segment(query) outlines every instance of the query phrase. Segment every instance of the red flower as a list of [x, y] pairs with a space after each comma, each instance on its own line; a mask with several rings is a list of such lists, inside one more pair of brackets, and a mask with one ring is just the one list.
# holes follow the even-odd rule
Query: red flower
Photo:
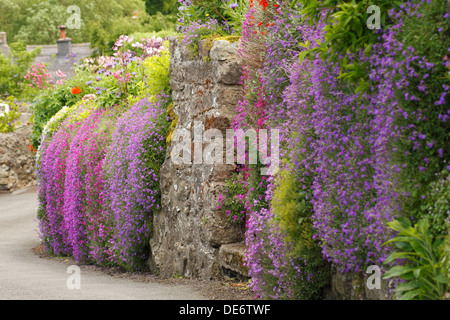
[[260, 0], [260, 5], [264, 6], [263, 7], [263, 10], [265, 10], [265, 9], [268, 5], [267, 0]]
[[81, 89], [77, 86], [74, 88], [72, 88], [71, 93], [75, 95], [81, 93]]

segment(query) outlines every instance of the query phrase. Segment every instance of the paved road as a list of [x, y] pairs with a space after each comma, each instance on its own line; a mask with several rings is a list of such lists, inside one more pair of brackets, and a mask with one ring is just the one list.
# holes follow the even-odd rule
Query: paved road
[[[129, 299], [136, 300], [148, 299], [155, 300], [165, 300], [206, 299], [190, 287], [183, 285], [171, 285], [143, 282], [127, 278], [119, 278], [113, 277], [99, 271], [80, 269], [80, 289], [68, 289], [68, 279], [76, 274], [67, 273], [67, 263], [39, 257], [31, 250], [40, 244], [37, 228], [38, 224], [35, 217], [37, 203], [36, 190], [31, 190], [17, 194], [0, 194], [0, 300], [11, 300], [15, 299], [28, 300], [32, 299], [57, 300], [99, 299], [104, 300], [114, 299], [125, 300]], [[75, 284], [77, 282], [69, 281], [69, 283]]]

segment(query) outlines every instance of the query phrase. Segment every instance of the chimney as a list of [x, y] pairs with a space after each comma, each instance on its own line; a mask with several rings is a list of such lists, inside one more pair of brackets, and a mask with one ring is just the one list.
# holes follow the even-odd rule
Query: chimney
[[59, 25], [60, 33], [60, 40], [65, 39], [66, 37], [66, 26], [62, 25], [60, 27]]
[[66, 26], [62, 25], [60, 27], [59, 25], [60, 33], [60, 39], [57, 40], [58, 50], [57, 56], [60, 57], [65, 57], [71, 53], [71, 39], [66, 37]]

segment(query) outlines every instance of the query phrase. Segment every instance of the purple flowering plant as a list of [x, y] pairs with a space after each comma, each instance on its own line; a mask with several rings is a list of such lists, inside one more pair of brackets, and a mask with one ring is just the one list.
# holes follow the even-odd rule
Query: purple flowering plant
[[165, 111], [169, 103], [169, 97], [163, 94], [154, 102], [144, 99], [138, 102], [117, 121], [116, 128], [113, 134], [109, 151], [104, 164], [106, 187], [105, 195], [109, 206], [105, 208], [112, 234], [110, 247], [112, 262], [129, 270], [135, 270], [144, 269], [149, 253], [148, 247], [152, 224], [152, 215], [160, 210], [159, 170], [165, 158], [166, 137], [170, 123], [167, 118]]
[[[286, 281], [290, 269], [306, 271], [310, 266], [309, 279], [326, 271], [320, 267], [329, 263], [332, 267], [344, 272], [362, 273], [365, 267], [372, 264], [381, 265], [392, 250], [392, 245], [382, 245], [394, 235], [386, 224], [400, 215], [409, 213], [404, 206], [424, 198], [427, 185], [416, 181], [432, 181], [436, 173], [445, 168], [444, 146], [448, 144], [447, 111], [445, 100], [448, 84], [436, 79], [445, 79], [448, 68], [447, 45], [443, 33], [446, 29], [435, 17], [445, 20], [445, 5], [430, 1], [408, 2], [389, 12], [389, 27], [377, 32], [369, 51], [355, 45], [353, 51], [335, 60], [319, 47], [329, 35], [323, 18], [313, 19], [309, 17], [311, 24], [296, 23], [305, 12], [295, 11], [296, 6], [286, 0], [281, 6], [280, 15], [273, 18], [274, 24], [265, 38], [266, 49], [262, 63], [244, 64], [244, 98], [237, 107], [238, 115], [234, 124], [238, 129], [261, 123], [269, 127], [280, 128], [281, 156], [288, 161], [288, 169], [296, 173], [301, 192], [293, 198], [297, 209], [287, 214], [274, 211], [272, 197], [286, 182], [267, 184], [265, 193], [268, 206], [254, 210], [247, 207], [247, 253], [246, 264], [252, 277], [252, 288], [261, 296], [271, 296], [272, 289], [279, 293], [278, 298], [304, 295], [302, 285]], [[325, 260], [310, 252], [299, 250], [308, 242], [297, 232], [301, 227], [283, 228], [296, 213], [302, 222], [311, 221], [312, 227], [311, 238]], [[271, 247], [280, 248], [280, 243], [275, 241], [274, 225], [280, 225], [277, 232], [290, 249], [277, 256], [270, 253]], [[259, 34], [248, 32], [244, 25], [242, 43], [246, 54], [246, 46], [254, 47]], [[345, 68], [349, 64], [359, 65], [364, 76], [351, 81]], [[410, 36], [419, 22], [429, 26], [427, 35]], [[273, 268], [280, 265], [290, 267], [273, 273]], [[318, 281], [316, 285], [325, 286], [327, 281]], [[434, 20], [425, 19], [427, 11]], [[413, 213], [410, 219], [417, 219], [419, 215]], [[244, 180], [243, 187], [248, 188], [248, 180]], [[439, 37], [430, 43], [428, 37]], [[250, 18], [247, 29], [252, 32]], [[259, 122], [259, 117], [265, 117], [265, 121]], [[299, 46], [298, 42], [310, 44]]]

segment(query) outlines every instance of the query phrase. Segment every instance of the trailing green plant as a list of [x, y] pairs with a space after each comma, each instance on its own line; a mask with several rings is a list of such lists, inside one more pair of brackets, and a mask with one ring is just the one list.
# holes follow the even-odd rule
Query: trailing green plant
[[444, 299], [444, 295], [448, 292], [450, 284], [450, 274], [448, 271], [448, 257], [444, 251], [447, 250], [449, 243], [448, 237], [435, 237], [432, 233], [429, 219], [425, 218], [419, 221], [413, 226], [407, 218], [399, 218], [387, 224], [392, 229], [398, 232], [397, 236], [385, 242], [385, 244], [394, 243], [398, 250], [390, 255], [385, 261], [386, 264], [397, 264], [388, 270], [384, 275], [384, 279], [400, 278], [403, 281], [395, 287], [395, 297], [404, 300], [439, 300]]
[[396, 162], [403, 167], [400, 176], [402, 184], [398, 192], [409, 194], [405, 198], [402, 210], [409, 216], [420, 218], [428, 212], [423, 208], [431, 206], [434, 198], [428, 199], [429, 190], [433, 190], [435, 181], [439, 179], [441, 172], [446, 170], [450, 156], [450, 124], [448, 110], [448, 103], [450, 95], [450, 81], [448, 77], [450, 64], [448, 50], [450, 43], [447, 7], [445, 1], [423, 1], [416, 13], [405, 19], [404, 26], [397, 36], [403, 47], [414, 53], [414, 57], [423, 57], [412, 61], [413, 70], [409, 72], [415, 75], [408, 78], [409, 85], [397, 89], [397, 98], [401, 106], [403, 114], [397, 118], [396, 124], [403, 129], [403, 139], [399, 139], [394, 143], [397, 149]]
[[[324, 30], [324, 36], [322, 41], [318, 42], [318, 46], [313, 46], [307, 41], [301, 45], [307, 49], [300, 57], [301, 62], [305, 57], [311, 57], [318, 53], [324, 61], [336, 62], [341, 66], [340, 77], [351, 81], [358, 84], [357, 92], [365, 90], [369, 87], [366, 82], [368, 78], [366, 73], [367, 63], [352, 61], [348, 59], [348, 55], [358, 54], [361, 49], [367, 54], [371, 51], [372, 45], [378, 41], [379, 34], [373, 28], [369, 28], [369, 20], [372, 24], [371, 18], [373, 14], [379, 13], [380, 24], [379, 28], [385, 28], [391, 23], [388, 18], [388, 11], [394, 8], [398, 9], [404, 1], [390, 1], [386, 0], [380, 1], [364, 0], [360, 1], [352, 0], [341, 1], [337, 0], [328, 0], [324, 1], [312, 0], [291, 0], [291, 7], [300, 4], [304, 7], [301, 13], [307, 23], [313, 24], [323, 19], [326, 23]], [[378, 8], [372, 10], [373, 4]]]
[[[291, 163], [277, 175], [271, 204], [274, 217], [273, 222], [279, 225], [281, 230], [286, 236], [285, 240], [289, 243], [291, 250], [286, 255], [286, 259], [291, 262], [289, 265], [288, 274], [293, 280], [293, 285], [291, 286], [292, 294], [291, 298], [304, 300], [315, 299], [320, 299], [322, 296], [322, 289], [329, 283], [330, 267], [323, 258], [320, 246], [317, 241], [313, 239], [314, 233], [313, 223], [311, 217], [313, 213], [313, 207], [310, 202], [312, 198], [312, 191], [308, 188], [303, 188], [298, 179], [298, 173], [293, 172]], [[302, 271], [300, 274], [294, 266], [301, 266]]]
[[0, 115], [0, 133], [8, 133], [12, 132], [16, 129], [16, 125], [20, 124], [20, 123], [16, 121], [20, 118], [21, 114], [18, 103], [13, 96], [9, 96], [5, 101], [0, 100], [0, 104], [6, 104], [10, 107], [8, 112], [1, 112]]
[[245, 203], [247, 201], [246, 192], [242, 178], [242, 174], [237, 173], [233, 173], [233, 177], [225, 182], [225, 194], [218, 197], [219, 204], [218, 208], [222, 210], [222, 212], [226, 214], [230, 223], [241, 223], [245, 221], [245, 216], [246, 212]]
[[288, 168], [281, 171], [276, 180], [276, 187], [274, 191], [272, 202], [272, 207], [274, 214], [278, 219], [281, 229], [288, 234], [290, 240], [294, 242], [296, 247], [295, 252], [300, 253], [313, 249], [316, 245], [313, 239], [313, 230], [311, 217], [313, 208], [310, 202], [312, 195], [310, 189], [303, 189], [301, 184], [298, 180], [297, 175]]

